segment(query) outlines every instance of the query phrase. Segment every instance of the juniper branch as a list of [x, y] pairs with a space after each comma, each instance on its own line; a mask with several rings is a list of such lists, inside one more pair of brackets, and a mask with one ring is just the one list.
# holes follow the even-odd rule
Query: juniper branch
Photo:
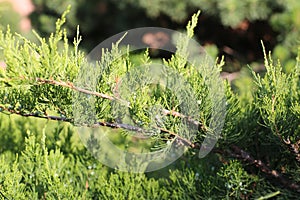
[[4, 194], [0, 191], [1, 196], [6, 200], [9, 200]]
[[111, 96], [97, 92], [93, 91], [91, 91], [81, 88], [74, 86], [75, 85], [71, 82], [68, 82], [52, 80], [37, 78], [36, 77], [36, 81], [43, 84], [43, 83], [48, 84], [60, 86], [69, 88], [73, 90], [75, 90], [79, 92], [87, 94], [94, 95], [98, 97], [111, 100], [115, 100], [115, 98]]
[[271, 169], [263, 162], [260, 160], [258, 160], [256, 159], [247, 152], [243, 150], [239, 147], [235, 145], [232, 145], [231, 148], [233, 151], [234, 152], [229, 152], [229, 155], [233, 157], [241, 160], [250, 164], [253, 164], [259, 169], [263, 172], [272, 177], [276, 179], [284, 186], [297, 192], [300, 192], [300, 185], [291, 181], [286, 178], [280, 173], [277, 170]]
[[[19, 115], [25, 117], [32, 117], [57, 121], [69, 122], [70, 123], [74, 124], [74, 120], [70, 118], [56, 116], [42, 115], [41, 115], [37, 113], [23, 113], [19, 111], [17, 111], [13, 109], [9, 109], [2, 106], [0, 106], [2, 112], [5, 111], [9, 112], [9, 114], [14, 114]], [[132, 131], [140, 133], [146, 133], [147, 131], [142, 128], [127, 124], [108, 122], [95, 122], [97, 123], [90, 125], [86, 126], [95, 128], [100, 126], [112, 128], [117, 129], [122, 129], [130, 131]], [[177, 137], [175, 138], [182, 143], [182, 144], [190, 146], [192, 148], [197, 148], [197, 145], [193, 143], [189, 140], [185, 138], [174, 132], [159, 127], [155, 127], [158, 128], [162, 133], [167, 133], [173, 137]]]
[[[36, 81], [41, 84], [47, 84], [59, 86], [66, 87], [79, 92], [86, 94], [94, 95], [98, 97], [110, 100], [119, 100], [119, 98], [115, 97], [105, 94], [94, 91], [92, 91], [82, 88], [75, 86], [72, 82], [68, 82], [52, 80], [44, 79], [40, 78], [36, 78]], [[200, 126], [201, 129], [205, 131], [207, 131], [207, 129], [204, 125], [204, 124], [198, 121], [193, 119], [190, 117], [173, 110], [171, 110], [163, 109], [162, 111], [164, 115], [170, 115], [175, 117], [179, 117], [183, 119], [185, 119], [189, 122], [194, 124], [195, 125]], [[130, 102], [126, 102], [128, 106], [130, 106]]]
[[294, 154], [296, 161], [300, 163], [300, 153], [299, 149], [300, 141], [299, 139], [296, 143], [293, 144], [289, 139], [290, 138], [285, 139], [283, 138], [279, 132], [279, 131], [276, 125], [275, 126], [275, 131], [277, 135], [283, 144], [285, 144], [286, 147], [287, 145], [288, 150], [293, 154]]

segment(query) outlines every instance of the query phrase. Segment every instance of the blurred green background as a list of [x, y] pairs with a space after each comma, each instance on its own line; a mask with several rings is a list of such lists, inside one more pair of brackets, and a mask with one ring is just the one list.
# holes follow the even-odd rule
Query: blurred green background
[[[295, 63], [295, 59], [299, 42], [300, 30], [300, 2], [296, 0], [247, 0], [243, 1], [235, 0], [226, 0], [222, 1], [214, 0], [167, 0], [91, 0], [87, 1], [81, 0], [28, 0], [18, 5], [21, 13], [27, 12], [23, 10], [29, 9], [31, 11], [27, 15], [31, 22], [31, 28], [36, 30], [43, 36], [48, 36], [55, 28], [55, 21], [67, 7], [70, 3], [72, 7], [70, 15], [69, 13], [66, 27], [71, 41], [75, 35], [77, 25], [79, 25], [83, 41], [81, 45], [82, 49], [88, 52], [106, 38], [123, 31], [134, 28], [146, 26], [155, 26], [179, 30], [183, 30], [187, 22], [193, 13], [200, 9], [202, 12], [199, 20], [199, 24], [195, 32], [195, 37], [207, 50], [213, 56], [225, 56], [226, 64], [223, 71], [232, 72], [239, 72], [245, 65], [249, 64], [257, 71], [263, 70], [263, 66], [256, 63], [262, 63], [263, 57], [261, 42], [262, 39], [267, 50], [272, 50], [274, 58], [279, 58], [283, 65], [285, 70], [289, 71]], [[1, 26], [5, 26], [10, 23], [12, 31], [23, 31], [20, 27], [20, 20], [24, 18], [24, 14], [21, 16], [11, 10], [17, 6], [9, 6], [9, 2], [1, 1], [0, 6]], [[30, 38], [30, 32], [27, 27], [25, 31]], [[10, 0], [13, 2], [19, 2], [16, 0]], [[32, 4], [31, 7], [26, 4]]]

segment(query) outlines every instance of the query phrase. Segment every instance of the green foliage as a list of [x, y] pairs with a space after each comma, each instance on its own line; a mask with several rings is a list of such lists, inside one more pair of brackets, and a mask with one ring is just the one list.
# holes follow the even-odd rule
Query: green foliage
[[299, 115], [298, 111], [299, 94], [298, 90], [299, 86], [299, 67], [298, 62], [291, 74], [286, 74], [282, 72], [282, 68], [280, 62], [273, 64], [273, 60], [265, 55], [265, 64], [267, 71], [263, 79], [259, 75], [255, 76], [255, 81], [257, 85], [257, 90], [254, 95], [256, 106], [259, 109], [263, 124], [270, 128], [275, 135], [278, 134], [285, 138], [289, 137], [295, 143], [299, 134]]
[[[56, 23], [56, 30], [47, 40], [35, 33], [39, 42], [35, 43], [17, 34], [12, 34], [9, 30], [0, 32], [0, 43], [1, 53], [7, 65], [6, 69], [0, 68], [0, 106], [1, 112], [0, 139], [0, 196], [4, 199], [137, 199], [247, 199], [257, 198], [264, 199], [275, 197], [285, 199], [298, 197], [300, 177], [299, 172], [299, 88], [299, 55], [291, 73], [285, 73], [280, 64], [274, 64], [270, 56], [265, 55], [265, 64], [267, 71], [264, 76], [252, 72], [255, 82], [255, 87], [249, 87], [251, 92], [234, 93], [228, 83], [224, 81], [227, 111], [226, 122], [221, 136], [216, 148], [205, 159], [198, 159], [198, 148], [192, 148], [173, 164], [156, 172], [135, 174], [116, 171], [103, 166], [85, 150], [73, 126], [84, 122], [89, 118], [74, 122], [74, 113], [84, 112], [84, 104], [73, 105], [72, 98], [79, 92], [78, 87], [83, 87], [87, 90], [95, 89], [98, 95], [95, 99], [96, 116], [91, 117], [92, 122], [117, 122], [119, 116], [128, 116], [144, 128], [156, 126], [178, 133], [177, 138], [186, 136], [179, 126], [180, 120], [175, 116], [168, 114], [160, 125], [153, 124], [152, 109], [163, 108], [180, 112], [180, 102], [172, 92], [165, 88], [145, 84], [146, 76], [137, 77], [133, 80], [128, 79], [128, 85], [124, 84], [120, 94], [129, 104], [129, 112], [125, 112], [119, 105], [107, 98], [101, 98], [104, 94], [114, 98], [118, 78], [128, 72], [134, 74], [138, 63], [146, 66], [152, 63], [147, 50], [140, 55], [130, 56], [127, 48], [120, 47], [118, 43], [113, 45], [112, 51], [104, 50], [104, 58], [96, 63], [97, 67], [91, 68], [86, 63], [84, 55], [78, 48], [81, 38], [78, 30], [71, 49], [68, 42], [66, 30], [62, 29], [67, 11]], [[201, 126], [191, 142], [191, 147], [197, 147], [208, 133], [208, 126], [212, 115], [207, 82], [205, 78], [219, 74], [223, 61], [213, 64], [216, 70], [215, 75], [208, 71], [198, 71], [193, 67], [198, 63], [188, 63], [187, 42], [189, 38], [178, 36], [177, 51], [170, 59], [160, 61], [181, 75], [186, 81], [200, 104], [199, 109], [191, 112]], [[112, 136], [112, 140], [122, 148], [127, 148], [133, 141], [129, 130], [118, 131], [105, 127]], [[152, 134], [151, 143], [143, 146], [150, 152], [169, 143], [173, 139], [169, 132], [161, 133]], [[199, 13], [192, 17], [187, 27], [188, 37], [192, 37]], [[132, 94], [130, 86], [131, 82], [139, 86]], [[95, 88], [89, 88], [91, 81], [98, 81]], [[84, 79], [84, 75], [90, 75], [90, 80]], [[46, 118], [39, 121], [33, 118]], [[56, 123], [50, 119], [61, 120]], [[141, 149], [131, 148], [136, 152]], [[210, 63], [203, 62], [204, 67]], [[79, 74], [82, 70], [87, 74]], [[18, 118], [14, 115], [24, 116]]]
[[[19, 165], [17, 161], [13, 162], [12, 159], [5, 155], [1, 155], [1, 159], [0, 164], [1, 174], [0, 179], [1, 185], [0, 190], [2, 195], [12, 197], [19, 199], [24, 199], [25, 197], [24, 191], [25, 189], [25, 184], [21, 182], [22, 176], [22, 172], [18, 169]], [[5, 191], [3, 195], [2, 191]]]
[[258, 178], [254, 176], [250, 175], [243, 169], [241, 164], [236, 161], [229, 161], [231, 162], [227, 165], [221, 168], [219, 174], [224, 180], [225, 187], [227, 188], [227, 194], [225, 194], [229, 197], [233, 196], [236, 198], [240, 198], [242, 199], [253, 192], [252, 189], [254, 187], [254, 183], [258, 182]]
[[[40, 113], [55, 112], [56, 115], [70, 115], [71, 98], [72, 94], [70, 90], [64, 89], [61, 91], [55, 90], [56, 86], [42, 85], [36, 82], [38, 78], [42, 78], [52, 80], [59, 80], [72, 81], [76, 75], [83, 58], [83, 54], [78, 51], [78, 45], [80, 41], [79, 35], [74, 41], [74, 49], [70, 52], [65, 30], [59, 29], [65, 21], [64, 14], [62, 20], [58, 20], [56, 24], [57, 31], [49, 37], [48, 41], [35, 34], [39, 40], [39, 44], [34, 43], [19, 35], [14, 35], [8, 30], [6, 34], [0, 32], [2, 55], [4, 55], [7, 69], [1, 71], [2, 82], [2, 87], [0, 94], [2, 100], [1, 105], [22, 113]], [[5, 80], [9, 79], [9, 87], [3, 87], [3, 85], [8, 84]]]
[[298, 52], [299, 41], [300, 35], [299, 28], [300, 26], [298, 18], [299, 18], [300, 5], [299, 1], [289, 0], [279, 1], [283, 11], [278, 13], [273, 14], [270, 19], [270, 23], [275, 31], [279, 32], [278, 39], [279, 44], [275, 48], [273, 53], [276, 58], [280, 58], [280, 60], [284, 65], [283, 69], [288, 72], [293, 72], [293, 66], [296, 64], [294, 59], [290, 59], [296, 56]]

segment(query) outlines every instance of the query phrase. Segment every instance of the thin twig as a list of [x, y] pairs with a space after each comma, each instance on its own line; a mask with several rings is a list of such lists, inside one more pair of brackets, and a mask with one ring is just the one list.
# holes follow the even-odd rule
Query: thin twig
[[81, 88], [74, 86], [74, 84], [70, 82], [68, 82], [52, 80], [37, 78], [36, 77], [37, 82], [42, 83], [54, 85], [65, 87], [75, 90], [82, 93], [93, 95], [106, 99], [113, 100], [115, 100], [115, 98], [111, 96], [97, 92], [93, 91], [91, 91]]
[[160, 131], [167, 133], [168, 133], [173, 136], [174, 136], [186, 145], [191, 146], [189, 147], [194, 148], [197, 146], [189, 140], [180, 136], [177, 134], [171, 131], [161, 128], [160, 129], [159, 127]]

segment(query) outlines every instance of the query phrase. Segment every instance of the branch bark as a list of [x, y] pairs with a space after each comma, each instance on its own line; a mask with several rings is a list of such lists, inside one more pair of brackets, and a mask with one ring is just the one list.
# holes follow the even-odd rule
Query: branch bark
[[260, 160], [258, 160], [256, 159], [247, 152], [243, 150], [237, 146], [236, 145], [232, 145], [231, 148], [232, 150], [233, 151], [228, 154], [233, 157], [241, 160], [249, 164], [252, 164], [256, 166], [261, 171], [277, 180], [284, 186], [292, 190], [300, 193], [300, 185], [296, 183], [293, 182], [285, 177], [280, 173], [277, 170], [271, 169], [263, 162]]
[[[25, 117], [32, 117], [57, 121], [61, 121], [65, 122], [74, 123], [74, 120], [70, 118], [61, 117], [57, 116], [41, 115], [34, 113], [24, 113], [11, 109], [6, 108], [2, 106], [0, 106], [1, 109], [10, 113], [10, 114], [14, 114], [19, 115]], [[111, 122], [98, 122], [96, 123], [88, 126], [95, 128], [101, 126], [117, 129], [123, 129], [140, 133], [148, 133], [145, 129], [135, 126], [128, 124], [117, 123]], [[180, 143], [191, 147], [192, 148], [196, 148], [197, 146], [193, 143], [187, 139], [174, 132], [158, 127], [154, 127], [160, 130], [161, 132], [166, 133], [176, 138]]]

